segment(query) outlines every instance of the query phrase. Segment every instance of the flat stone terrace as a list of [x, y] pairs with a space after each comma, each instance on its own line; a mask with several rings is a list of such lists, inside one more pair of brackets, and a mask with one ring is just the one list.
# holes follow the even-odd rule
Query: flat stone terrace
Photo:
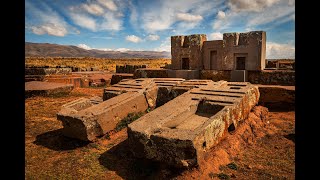
[[186, 167], [188, 168], [199, 165], [199, 163], [203, 158], [203, 153], [208, 149], [218, 143], [225, 134], [237, 128], [238, 123], [247, 117], [251, 109], [258, 103], [259, 97], [259, 91], [257, 87], [248, 83], [232, 83], [224, 81], [216, 83], [211, 83], [208, 85], [193, 89], [179, 96], [128, 125], [128, 139], [131, 149], [135, 156], [161, 162], [178, 167]]

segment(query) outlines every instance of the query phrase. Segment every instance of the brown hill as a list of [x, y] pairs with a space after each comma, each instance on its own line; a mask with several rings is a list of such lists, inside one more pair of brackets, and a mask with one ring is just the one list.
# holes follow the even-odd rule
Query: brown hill
[[25, 56], [28, 57], [85, 57], [108, 58], [112, 59], [129, 58], [171, 58], [171, 56], [170, 52], [162, 51], [164, 52], [152, 51], [127, 51], [123, 52], [117, 51], [105, 51], [94, 49], [90, 50], [86, 50], [72, 45], [63, 45], [44, 43], [37, 43], [25, 42]]

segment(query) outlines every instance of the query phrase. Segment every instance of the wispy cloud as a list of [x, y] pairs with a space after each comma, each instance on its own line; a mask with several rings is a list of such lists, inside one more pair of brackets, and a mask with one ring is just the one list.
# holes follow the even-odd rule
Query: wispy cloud
[[281, 0], [229, 0], [229, 2], [228, 4], [232, 11], [237, 11], [235, 12], [244, 11], [251, 11], [258, 12], [262, 10], [267, 7], [269, 7], [279, 2]]
[[140, 42], [143, 40], [139, 37], [134, 35], [128, 35], [127, 37], [126, 35], [126, 40], [131, 42], [136, 43]]
[[117, 5], [111, 0], [98, 0], [98, 2], [106, 8], [112, 11], [117, 11], [118, 9]]
[[116, 3], [111, 0], [93, 0], [88, 2], [77, 5], [70, 6], [69, 9], [70, 10], [69, 15], [75, 24], [81, 27], [88, 29], [92, 31], [101, 31], [105, 30], [110, 31], [118, 31], [122, 29], [124, 18], [124, 16], [122, 12], [126, 5], [121, 1], [116, 1]]
[[203, 18], [203, 17], [199, 15], [195, 15], [188, 13], [177, 13], [176, 17], [177, 17], [178, 20], [190, 22], [197, 22], [202, 20]]
[[77, 48], [78, 47], [86, 50], [91, 50], [92, 48], [85, 44], [78, 44]]
[[167, 37], [164, 41], [162, 41], [159, 47], [155, 48], [154, 47], [154, 51], [160, 51], [160, 52], [164, 51], [171, 52], [171, 37]]
[[94, 31], [98, 30], [97, 29], [97, 27], [95, 19], [90, 17], [91, 16], [83, 15], [85, 14], [70, 13], [70, 16], [74, 23], [80, 26], [81, 27]]
[[93, 48], [85, 44], [78, 44], [77, 47], [87, 50], [91, 50], [96, 49], [94, 50], [109, 51], [118, 51], [122, 52], [129, 51], [131, 50], [127, 48], [118, 48], [114, 49], [106, 48]]
[[48, 24], [44, 24], [37, 26], [32, 26], [31, 28], [33, 33], [38, 34], [36, 35], [41, 35], [46, 34], [50, 35], [63, 37], [64, 36], [67, 34], [67, 29], [65, 27], [58, 24], [50, 23], [46, 23]]
[[[202, 0], [196, 1], [192, 0], [176, 1], [169, 0], [155, 1], [152, 3], [146, 0], [142, 0], [141, 4], [144, 3], [143, 8], [138, 9], [135, 13], [139, 13], [139, 16], [142, 17], [141, 22], [141, 28], [148, 32], [154, 32], [167, 30], [175, 28], [180, 32], [188, 30], [198, 26], [200, 21], [203, 20], [204, 16], [209, 16], [214, 14], [218, 11], [216, 7], [222, 7], [224, 0], [211, 1], [213, 0]], [[158, 7], [153, 9], [153, 6]]]
[[152, 34], [148, 35], [146, 39], [151, 41], [155, 41], [160, 39], [160, 36], [155, 34]]
[[[256, 29], [258, 26], [270, 24], [270, 28], [276, 24], [280, 24], [285, 23], [292, 20], [295, 12], [294, 1], [290, 0], [230, 0], [228, 3], [228, 9], [222, 13], [222, 11], [219, 11], [214, 21], [212, 26], [214, 31], [226, 31], [234, 29]], [[285, 18], [289, 16], [291, 18]]]
[[295, 58], [295, 49], [294, 45], [290, 44], [284, 44], [272, 42], [267, 42], [266, 47], [266, 58], [269, 59], [273, 59], [290, 58]]
[[[34, 5], [28, 1], [26, 1], [25, 5], [26, 11], [26, 15], [30, 17], [30, 18], [26, 20], [26, 28], [31, 30], [34, 34], [40, 35], [47, 34], [49, 35], [62, 37], [66, 35], [71, 31], [71, 32], [80, 33], [77, 29], [68, 25], [62, 16], [61, 16], [55, 11], [44, 3], [40, 3], [37, 5], [41, 6], [41, 8]], [[34, 19], [33, 18], [37, 20], [38, 21], [32, 21], [29, 19]]]
[[93, 15], [99, 16], [103, 15], [104, 11], [104, 9], [100, 6], [97, 4], [82, 4], [81, 7], [87, 12]]
[[213, 32], [215, 33], [211, 33], [208, 38], [208, 40], [222, 40], [223, 38], [223, 34], [219, 32]]

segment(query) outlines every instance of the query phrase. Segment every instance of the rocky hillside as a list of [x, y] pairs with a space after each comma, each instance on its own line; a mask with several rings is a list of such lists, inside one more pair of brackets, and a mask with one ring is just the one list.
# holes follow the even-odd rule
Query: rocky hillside
[[122, 52], [118, 51], [106, 51], [94, 49], [88, 50], [83, 49], [76, 46], [70, 45], [63, 45], [44, 43], [37, 43], [25, 42], [25, 56], [28, 57], [85, 57], [108, 58], [112, 59], [129, 58], [171, 58], [171, 56], [170, 52], [164, 52], [166, 51], [161, 52], [155, 51], [126, 51]]

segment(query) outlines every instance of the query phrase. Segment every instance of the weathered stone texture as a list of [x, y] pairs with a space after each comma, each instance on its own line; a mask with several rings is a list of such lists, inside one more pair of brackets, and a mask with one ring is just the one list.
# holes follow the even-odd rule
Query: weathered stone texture
[[239, 122], [247, 117], [251, 109], [258, 103], [259, 97], [259, 92], [257, 87], [247, 83], [234, 83], [220, 82], [222, 83], [208, 85], [193, 89], [181, 95], [135, 121], [128, 126], [128, 139], [131, 149], [135, 156], [142, 158], [147, 158], [155, 161], [159, 161], [177, 167], [191, 167], [196, 166], [203, 157], [204, 152], [219, 142], [228, 131], [229, 126], [236, 128]]
[[[148, 108], [148, 104], [145, 97], [143, 93], [135, 92], [128, 92], [117, 96], [117, 98], [112, 98], [107, 101], [104, 101], [98, 104], [93, 105], [91, 101], [85, 99], [81, 100], [82, 101], [77, 100], [66, 105], [61, 109], [57, 115], [58, 120], [62, 121], [64, 127], [63, 129], [64, 135], [86, 141], [92, 141], [98, 137], [101, 136], [114, 129], [118, 123], [130, 113], [144, 112]], [[78, 109], [74, 108], [80, 106], [81, 108]], [[82, 105], [74, 105], [79, 103]]]
[[113, 75], [111, 79], [111, 83], [110, 83], [111, 85], [119, 83], [121, 80], [126, 79], [133, 79], [133, 74], [125, 73], [117, 73]]
[[72, 70], [71, 68], [25, 68], [25, 75], [43, 75], [60, 74], [71, 74]]
[[294, 86], [295, 84], [295, 71], [291, 70], [266, 70], [262, 71], [248, 71], [248, 81], [255, 84], [262, 84], [275, 85]]
[[67, 95], [72, 91], [74, 87], [72, 84], [54, 83], [45, 82], [35, 81], [30, 81], [25, 83], [25, 97], [27, 98], [33, 96], [39, 96], [58, 95], [56, 94], [63, 95]]
[[238, 67], [237, 68], [238, 58], [245, 58], [243, 68], [246, 70], [263, 70], [265, 67], [266, 45], [266, 32], [262, 31], [253, 31], [245, 33], [223, 33], [223, 40], [206, 41], [206, 34], [195, 34], [187, 36], [171, 36], [172, 69], [176, 70], [180, 69], [199, 70], [243, 70]]
[[[172, 65], [171, 67], [176, 70], [179, 69], [186, 69], [197, 70], [202, 68], [202, 50], [203, 42], [206, 41], [206, 35], [204, 34], [192, 34], [194, 35], [184, 36], [171, 36], [171, 47]], [[187, 63], [187, 67], [183, 67], [183, 58], [186, 58]]]
[[204, 70], [200, 71], [200, 79], [209, 79], [215, 81], [225, 80], [226, 81], [230, 81], [231, 75], [231, 71], [225, 71], [219, 70], [221, 71], [215, 70]]
[[163, 69], [159, 68], [158, 69], [154, 68], [150, 69], [152, 68], [139, 68], [141, 69], [136, 69], [134, 73], [134, 78], [168, 78], [168, 74], [167, 69]]

